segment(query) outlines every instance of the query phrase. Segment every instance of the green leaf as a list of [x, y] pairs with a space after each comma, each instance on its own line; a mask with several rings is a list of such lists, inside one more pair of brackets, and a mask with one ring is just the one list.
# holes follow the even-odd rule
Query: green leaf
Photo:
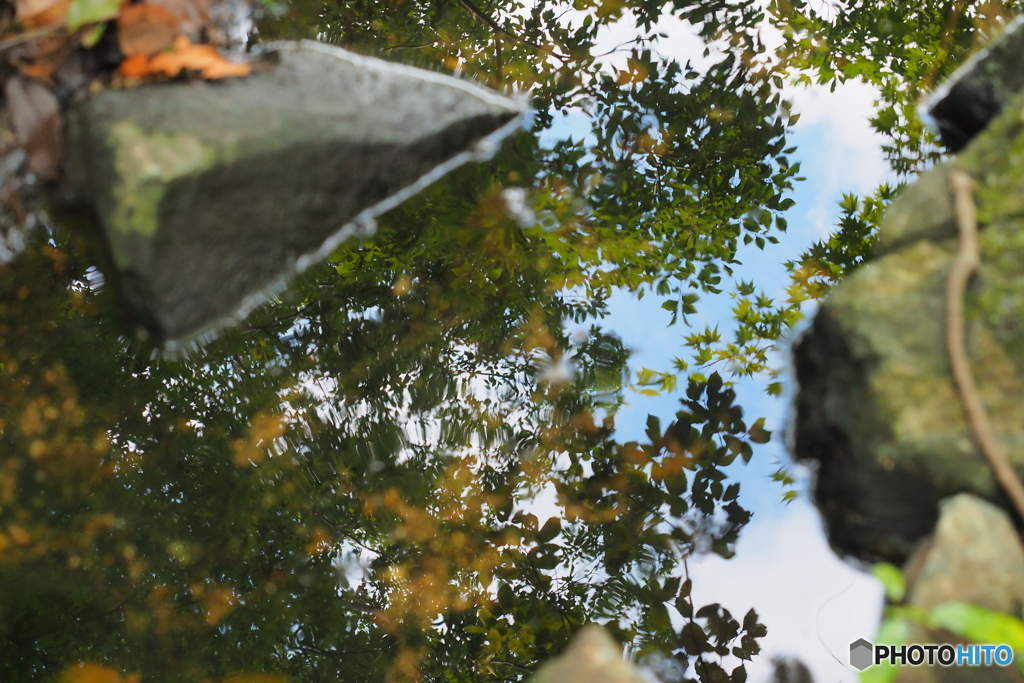
[[[883, 621], [874, 642], [894, 646], [898, 646], [907, 642], [910, 632], [910, 624], [902, 618], [890, 618]], [[896, 678], [900, 669], [900, 665], [892, 665], [888, 661], [884, 661], [879, 664], [868, 668], [860, 674], [860, 683], [892, 683]]]
[[891, 564], [882, 562], [873, 565], [870, 572], [882, 583], [887, 598], [890, 602], [897, 603], [902, 601], [905, 595], [906, 589], [906, 579], [900, 569]]
[[110, 20], [116, 17], [119, 11], [122, 0], [73, 0], [68, 8], [65, 21], [68, 29], [73, 31], [87, 24]]
[[939, 605], [932, 609], [928, 617], [928, 624], [933, 628], [941, 628], [961, 636], [975, 643], [1007, 644], [1017, 652], [1024, 652], [1024, 623], [1016, 617], [964, 602], [947, 602]]
[[537, 534], [537, 540], [541, 543], [547, 543], [556, 537], [561, 532], [561, 518], [557, 517], [550, 517]]
[[651, 444], [658, 444], [662, 439], [662, 432], [660, 424], [660, 419], [655, 415], [649, 414], [647, 418], [647, 424], [646, 435]]
[[86, 48], [91, 48], [98, 44], [104, 34], [107, 27], [107, 23], [98, 23], [83, 33], [81, 40], [81, 44]]
[[765, 418], [759, 418], [748, 431], [748, 434], [751, 440], [755, 443], [761, 444], [768, 443], [771, 437], [771, 432], [764, 429]]
[[877, 116], [871, 120], [872, 126], [880, 132], [889, 133], [898, 120], [898, 115], [894, 108], [890, 107], [878, 112]]
[[887, 662], [883, 662], [876, 666], [872, 666], [860, 673], [860, 683], [891, 683], [896, 680], [900, 669], [900, 665], [892, 665]]

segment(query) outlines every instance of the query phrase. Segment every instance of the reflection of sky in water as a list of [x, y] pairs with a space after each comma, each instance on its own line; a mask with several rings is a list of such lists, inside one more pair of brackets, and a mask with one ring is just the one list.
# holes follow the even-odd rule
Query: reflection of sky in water
[[[810, 472], [805, 468], [791, 465], [801, 496], [789, 506], [781, 504], [783, 488], [769, 478], [781, 463], [790, 463], [784, 445], [789, 396], [794, 390], [791, 377], [786, 377], [787, 399], [775, 399], [764, 392], [766, 380], [744, 380], [735, 387], [748, 423], [762, 416], [775, 436], [769, 445], [758, 447], [750, 465], [732, 465], [730, 475], [742, 483], [740, 502], [755, 515], [738, 542], [736, 557], [728, 561], [712, 555], [690, 563], [695, 599], [701, 603], [719, 602], [740, 618], [751, 606], [757, 610], [770, 632], [762, 642], [763, 654], [747, 667], [751, 682], [767, 681], [771, 656], [796, 654], [811, 668], [816, 680], [831, 683], [858, 681], [856, 673], [845, 664], [850, 641], [874, 635], [882, 600], [882, 590], [873, 579], [843, 563], [828, 549], [819, 518], [809, 499]], [[858, 84], [848, 84], [829, 94], [827, 88], [801, 89], [790, 94], [802, 118], [791, 138], [805, 181], [798, 183], [793, 196], [797, 204], [788, 212], [789, 229], [777, 245], [740, 247], [738, 277], [752, 281], [769, 296], [782, 298], [789, 280], [782, 263], [797, 257], [816, 240], [828, 234], [838, 215], [837, 203], [844, 192], [868, 193], [889, 176], [877, 138], [868, 125], [874, 91]], [[633, 353], [630, 367], [669, 370], [675, 355], [686, 356], [682, 337], [690, 330], [681, 323], [669, 328], [670, 313], [659, 307], [662, 299], [650, 294], [640, 301], [626, 292], [619, 292], [610, 301], [611, 314], [599, 324], [618, 333]], [[618, 440], [643, 439], [648, 414], [658, 415], [666, 426], [679, 406], [678, 395], [650, 397], [631, 392], [617, 418]], [[727, 285], [722, 296], [703, 298], [689, 322], [696, 329], [716, 325], [727, 339], [733, 324]], [[588, 118], [580, 112], [557, 116], [554, 125], [541, 139], [547, 144], [570, 137], [578, 142], [589, 133]], [[540, 500], [541, 509], [555, 501]]]

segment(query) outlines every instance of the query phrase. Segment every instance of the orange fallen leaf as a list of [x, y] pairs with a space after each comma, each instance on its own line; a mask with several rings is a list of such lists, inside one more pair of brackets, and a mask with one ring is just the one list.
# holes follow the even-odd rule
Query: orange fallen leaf
[[126, 6], [122, 9], [117, 19], [119, 46], [126, 58], [139, 54], [154, 54], [170, 46], [181, 30], [181, 18], [166, 8], [157, 4], [145, 2]]
[[121, 74], [127, 77], [142, 78], [152, 75], [165, 75], [169, 77], [177, 77], [183, 70], [199, 71], [204, 79], [215, 80], [227, 77], [248, 75], [252, 69], [250, 64], [232, 62], [221, 56], [213, 46], [192, 44], [186, 36], [180, 34], [174, 41], [174, 49], [149, 58], [139, 53], [123, 61], [120, 68]]
[[251, 66], [247, 63], [240, 63], [232, 62], [217, 54], [217, 60], [206, 63], [202, 68], [201, 74], [204, 79], [211, 80], [217, 80], [229, 77], [243, 77], [248, 75], [251, 71]]
[[119, 68], [120, 72], [124, 77], [141, 79], [150, 74], [149, 63], [149, 57], [145, 54], [140, 53], [131, 56], [122, 61]]

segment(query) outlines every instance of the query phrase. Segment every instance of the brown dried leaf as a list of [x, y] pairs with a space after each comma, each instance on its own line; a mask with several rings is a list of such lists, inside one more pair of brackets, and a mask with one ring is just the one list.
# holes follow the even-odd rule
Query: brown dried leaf
[[14, 76], [6, 82], [4, 90], [13, 127], [20, 143], [25, 146], [30, 170], [41, 178], [51, 181], [57, 177], [63, 155], [63, 129], [57, 97], [39, 81]]
[[148, 55], [157, 53], [171, 45], [174, 39], [181, 31], [181, 19], [174, 13], [162, 6], [148, 2], [130, 5], [122, 9], [118, 17], [118, 35], [121, 52], [127, 57], [142, 54]]
[[71, 3], [71, 0], [16, 0], [16, 20], [23, 26], [30, 29], [58, 23], [63, 20]]
[[71, 36], [63, 32], [56, 34], [40, 37], [22, 46], [10, 56], [10, 60], [24, 76], [52, 83], [52, 77], [65, 61], [75, 46], [76, 40]]
[[188, 35], [194, 40], [198, 39], [200, 31], [209, 19], [210, 3], [206, 0], [148, 0], [149, 3], [162, 7], [178, 17], [180, 30]]

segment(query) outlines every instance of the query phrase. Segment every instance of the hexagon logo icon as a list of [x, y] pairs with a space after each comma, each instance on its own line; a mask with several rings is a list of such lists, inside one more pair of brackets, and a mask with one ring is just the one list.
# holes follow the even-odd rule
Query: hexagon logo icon
[[873, 661], [873, 647], [872, 643], [862, 638], [850, 644], [850, 664], [860, 672], [872, 665]]

